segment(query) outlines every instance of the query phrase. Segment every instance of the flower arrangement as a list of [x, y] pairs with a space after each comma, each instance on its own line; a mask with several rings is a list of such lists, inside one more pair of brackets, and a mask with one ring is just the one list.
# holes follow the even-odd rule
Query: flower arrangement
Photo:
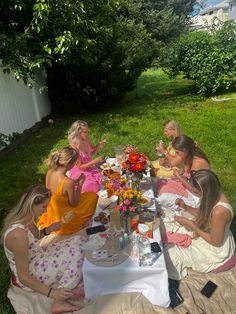
[[114, 194], [118, 196], [118, 203], [115, 209], [126, 215], [135, 214], [139, 213], [141, 209], [141, 192], [131, 189], [127, 189], [129, 190], [119, 190], [114, 193]]
[[123, 178], [116, 178], [118, 179], [113, 179], [107, 180], [107, 182], [105, 184], [105, 189], [107, 190], [108, 194], [109, 197], [113, 195], [116, 191], [121, 190], [126, 190], [129, 188], [126, 185], [127, 180]]
[[141, 174], [146, 173], [148, 164], [148, 158], [144, 154], [136, 152], [131, 152], [128, 156], [128, 158], [123, 162], [122, 167], [122, 174], [126, 174], [127, 175], [135, 173], [137, 174]]
[[137, 149], [137, 147], [135, 147], [130, 144], [127, 145], [127, 146], [123, 148], [123, 150], [125, 154], [136, 153]]

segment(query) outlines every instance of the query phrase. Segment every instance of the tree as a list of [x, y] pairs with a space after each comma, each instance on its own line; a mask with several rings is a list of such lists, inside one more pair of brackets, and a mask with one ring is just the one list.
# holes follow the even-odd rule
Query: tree
[[191, 10], [194, 0], [164, 0], [160, 1], [152, 0], [80, 0], [2, 0], [0, 4], [0, 14], [5, 17], [0, 21], [0, 52], [5, 72], [13, 71], [17, 79], [23, 79], [25, 83], [29, 83], [29, 77], [33, 78], [36, 70], [43, 68], [47, 70], [49, 94], [54, 105], [64, 109], [67, 103], [76, 109], [79, 103], [92, 109], [99, 104], [109, 103], [115, 99], [119, 99], [128, 90], [133, 89], [139, 75], [157, 59], [166, 45], [170, 44], [185, 28], [188, 14]]
[[193, 80], [198, 93], [204, 95], [215, 93], [222, 88], [228, 89], [234, 82], [236, 74], [236, 21], [228, 21], [215, 28], [215, 26], [208, 32], [191, 32], [182, 36], [175, 46], [168, 63], [166, 65], [166, 70], [171, 76], [175, 76], [179, 74], [183, 74], [185, 78]]

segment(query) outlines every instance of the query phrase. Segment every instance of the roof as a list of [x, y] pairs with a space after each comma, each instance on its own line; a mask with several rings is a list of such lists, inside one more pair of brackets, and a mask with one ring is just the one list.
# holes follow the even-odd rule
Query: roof
[[202, 10], [199, 14], [202, 15], [206, 14], [213, 11], [218, 10], [222, 8], [222, 9], [226, 9], [229, 8], [229, 3], [228, 3], [230, 0], [226, 1], [224, 1], [216, 5], [208, 7], [208, 8]]

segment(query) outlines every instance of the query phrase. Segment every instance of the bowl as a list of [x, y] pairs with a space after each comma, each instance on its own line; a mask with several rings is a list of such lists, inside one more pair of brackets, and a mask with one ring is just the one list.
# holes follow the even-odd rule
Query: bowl
[[150, 206], [152, 203], [152, 202], [151, 198], [146, 196], [142, 196], [141, 199], [142, 204], [141, 205], [142, 208], [146, 208]]
[[111, 200], [108, 198], [99, 197], [98, 200], [98, 204], [101, 209], [105, 209], [106, 208], [111, 204]]

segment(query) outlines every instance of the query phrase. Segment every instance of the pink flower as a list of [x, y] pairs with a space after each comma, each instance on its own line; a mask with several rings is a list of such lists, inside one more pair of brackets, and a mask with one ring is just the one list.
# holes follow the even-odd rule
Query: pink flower
[[130, 206], [129, 209], [131, 212], [134, 212], [136, 208], [134, 206]]
[[127, 206], [123, 206], [122, 209], [123, 212], [126, 212], [127, 210]]
[[130, 205], [131, 202], [130, 199], [125, 199], [123, 203], [126, 205]]
[[116, 210], [121, 210], [122, 206], [121, 205], [117, 205], [116, 208]]

